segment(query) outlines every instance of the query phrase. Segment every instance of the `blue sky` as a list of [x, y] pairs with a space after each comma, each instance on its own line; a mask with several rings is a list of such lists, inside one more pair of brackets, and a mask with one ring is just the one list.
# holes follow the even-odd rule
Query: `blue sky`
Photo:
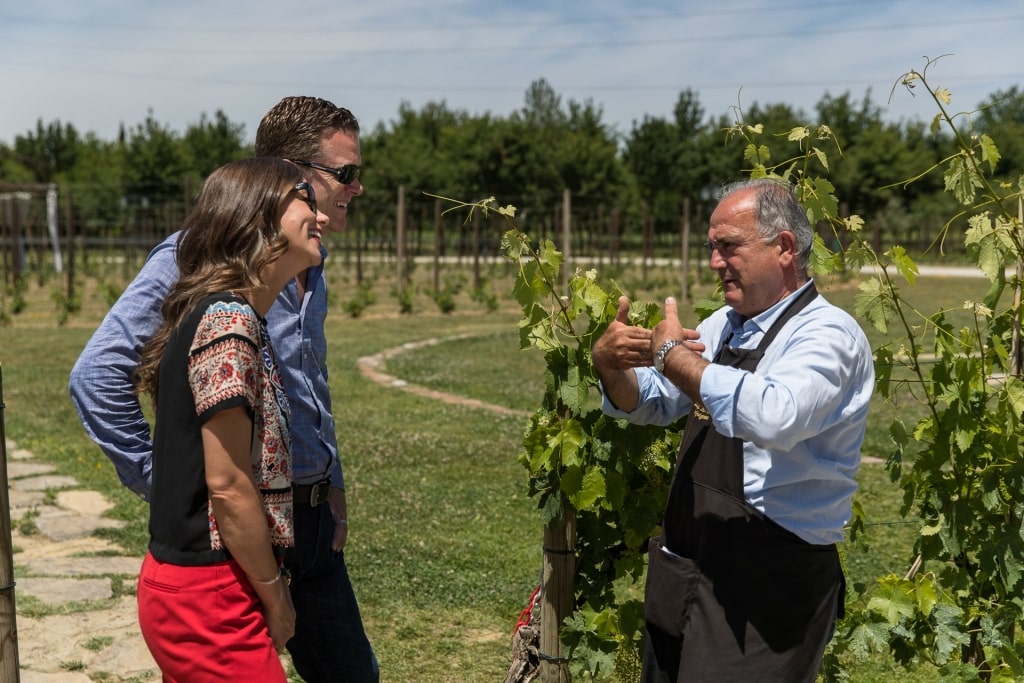
[[402, 101], [419, 110], [425, 103], [445, 101], [451, 109], [505, 116], [522, 107], [527, 86], [544, 77], [564, 100], [591, 101], [602, 109], [605, 122], [624, 135], [644, 116], [669, 117], [681, 89], [693, 88], [708, 115], [729, 114], [733, 105], [786, 103], [809, 114], [823, 95], [850, 92], [858, 102], [869, 93], [890, 119], [930, 119], [936, 110], [922, 92], [913, 97], [902, 87], [889, 94], [903, 72], [924, 69], [927, 57], [945, 56], [929, 70], [929, 82], [953, 92], [953, 111], [970, 111], [993, 93], [1024, 83], [1024, 10], [1019, 0], [720, 0], [716, 2], [622, 0], [434, 0], [312, 1], [293, 3], [265, 0], [37, 0], [33, 3], [0, 3], [0, 141], [10, 143], [42, 121], [60, 120], [110, 141], [121, 124], [133, 129], [151, 112], [157, 121], [177, 131], [220, 109], [252, 138], [262, 114], [284, 95], [320, 95], [354, 111], [366, 132], [395, 119]]

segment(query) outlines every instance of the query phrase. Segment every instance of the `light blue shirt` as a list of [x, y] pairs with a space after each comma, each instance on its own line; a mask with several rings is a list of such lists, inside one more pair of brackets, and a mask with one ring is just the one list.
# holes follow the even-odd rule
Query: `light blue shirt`
[[[701, 378], [700, 397], [717, 432], [744, 440], [744, 490], [746, 501], [775, 522], [813, 544], [833, 544], [842, 540], [844, 525], [849, 521], [874, 378], [872, 352], [862, 329], [850, 315], [818, 296], [784, 325], [754, 372], [713, 364], [706, 368]], [[604, 397], [603, 412], [639, 424], [669, 425], [690, 411], [693, 401], [653, 368], [636, 368], [640, 402], [630, 414], [620, 410]], [[706, 348], [702, 356], [710, 362], [727, 337], [732, 348], [755, 349], [767, 331], [798, 292], [754, 318], [746, 320], [725, 306], [696, 327]]]
[[[87, 432], [111, 460], [123, 484], [148, 501], [151, 482], [152, 451], [151, 432], [131, 382], [142, 348], [162, 322], [160, 307], [165, 296], [178, 277], [175, 255], [179, 233], [175, 233], [153, 249], [142, 269], [111, 308], [77, 360], [71, 372], [69, 386], [72, 401]], [[327, 311], [326, 283], [322, 266], [308, 270], [306, 291], [300, 299], [296, 281], [290, 281], [267, 314], [268, 329], [291, 408], [290, 430], [295, 483], [309, 484], [330, 476], [332, 486], [344, 488], [343, 474], [338, 454], [326, 363], [326, 340], [323, 326]]]

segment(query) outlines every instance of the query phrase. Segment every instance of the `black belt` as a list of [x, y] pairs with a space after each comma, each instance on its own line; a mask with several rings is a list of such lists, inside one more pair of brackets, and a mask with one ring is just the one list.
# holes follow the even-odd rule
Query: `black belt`
[[316, 507], [327, 502], [329, 497], [330, 487], [330, 479], [325, 479], [310, 485], [293, 484], [293, 498], [295, 503], [307, 504], [313, 507]]

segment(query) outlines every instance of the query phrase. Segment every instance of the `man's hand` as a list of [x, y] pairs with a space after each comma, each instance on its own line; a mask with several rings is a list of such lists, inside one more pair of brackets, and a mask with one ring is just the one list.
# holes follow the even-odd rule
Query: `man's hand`
[[654, 329], [651, 339], [650, 354], [656, 353], [667, 340], [682, 340], [686, 342], [671, 349], [665, 359], [664, 375], [695, 401], [699, 400], [699, 386], [704, 367], [708, 364], [700, 354], [706, 349], [704, 344], [698, 341], [699, 335], [696, 330], [685, 328], [679, 323], [677, 302], [673, 297], [668, 297], [665, 301], [664, 309], [665, 317]]
[[609, 325], [605, 332], [594, 345], [592, 352], [594, 364], [598, 371], [622, 371], [636, 367], [651, 366], [653, 361], [651, 350], [651, 330], [636, 326], [629, 325], [628, 318], [630, 303], [627, 297], [623, 296], [618, 299], [618, 308], [615, 318]]
[[600, 377], [605, 395], [616, 407], [628, 413], [635, 409], [639, 397], [638, 384], [633, 368], [653, 365], [653, 358], [651, 352], [651, 330], [628, 324], [629, 304], [628, 298], [624, 296], [619, 298], [616, 316], [592, 348], [592, 356], [594, 367]]
[[674, 339], [686, 341], [685, 347], [700, 354], [706, 347], [698, 341], [699, 335], [695, 330], [683, 327], [679, 321], [677, 302], [672, 296], [665, 299], [664, 310], [664, 318], [652, 331], [649, 350], [652, 357], [666, 341]]
[[331, 487], [329, 493], [328, 501], [335, 524], [335, 533], [332, 542], [332, 549], [336, 552], [341, 552], [347, 543], [348, 528], [347, 504], [346, 499], [345, 490], [337, 487]]

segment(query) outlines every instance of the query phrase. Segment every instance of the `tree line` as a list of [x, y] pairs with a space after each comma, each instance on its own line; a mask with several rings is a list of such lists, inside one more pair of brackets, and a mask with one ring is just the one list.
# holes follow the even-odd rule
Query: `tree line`
[[[825, 127], [842, 154], [830, 157], [830, 178], [848, 213], [861, 215], [878, 241], [925, 246], [955, 222], [956, 209], [935, 173], [912, 185], [899, 186], [958, 153], [955, 141], [928, 121], [887, 121], [868, 93], [859, 101], [849, 93], [822, 96], [810, 116], [784, 103], [760, 104], [708, 116], [695, 90], [680, 91], [670, 118], [645, 115], [622, 134], [604, 121], [602, 109], [590, 101], [564, 100], [543, 78], [528, 86], [522, 108], [507, 115], [472, 114], [435, 101], [417, 110], [403, 102], [395, 119], [361, 132], [365, 194], [354, 204], [367, 240], [389, 240], [395, 224], [395, 198], [402, 187], [413, 229], [433, 221], [434, 195], [474, 201], [488, 196], [517, 207], [524, 230], [544, 234], [556, 226], [565, 191], [571, 194], [574, 213], [614, 222], [622, 234], [641, 224], [654, 235], [677, 235], [684, 206], [698, 214], [712, 200], [711, 189], [737, 178], [737, 169], [751, 168], [750, 158], [777, 166], [804, 158], [798, 141], [781, 139], [752, 151], [741, 137], [725, 133], [739, 121], [781, 132], [800, 126]], [[74, 198], [75, 235], [120, 236], [138, 231], [138, 225], [160, 219], [168, 226], [141, 234], [166, 233], [180, 222], [203, 178], [223, 163], [253, 154], [245, 128], [219, 109], [212, 117], [204, 113], [181, 134], [164, 125], [150, 112], [142, 123], [121, 128], [116, 140], [102, 140], [68, 122], [39, 120], [35, 129], [16, 136], [12, 145], [0, 144], [0, 188], [55, 183]], [[1024, 172], [1024, 91], [1014, 84], [970, 108], [968, 130], [1000, 139], [1003, 152], [993, 175], [997, 181], [1014, 183]]]

